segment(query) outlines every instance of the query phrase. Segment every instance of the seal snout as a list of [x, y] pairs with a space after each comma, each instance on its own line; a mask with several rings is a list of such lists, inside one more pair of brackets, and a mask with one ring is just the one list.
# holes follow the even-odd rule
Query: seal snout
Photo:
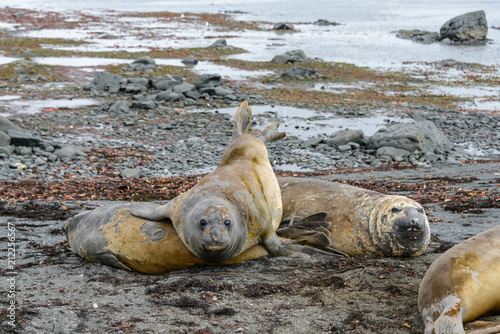
[[216, 252], [224, 250], [230, 243], [229, 229], [231, 224], [231, 221], [227, 219], [223, 220], [222, 222], [217, 219], [214, 221], [203, 219], [201, 219], [199, 225], [203, 232], [201, 240], [202, 247], [207, 251], [212, 252]]

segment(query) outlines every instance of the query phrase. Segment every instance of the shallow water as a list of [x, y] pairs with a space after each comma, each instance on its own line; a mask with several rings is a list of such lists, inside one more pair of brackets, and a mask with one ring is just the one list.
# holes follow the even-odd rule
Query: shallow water
[[41, 112], [46, 109], [76, 108], [81, 107], [102, 104], [98, 101], [90, 98], [70, 99], [41, 100], [20, 100], [15, 96], [9, 96], [12, 98], [3, 98], [3, 107], [4, 105], [9, 112], [0, 112], [0, 116], [9, 116], [13, 114], [33, 114]]

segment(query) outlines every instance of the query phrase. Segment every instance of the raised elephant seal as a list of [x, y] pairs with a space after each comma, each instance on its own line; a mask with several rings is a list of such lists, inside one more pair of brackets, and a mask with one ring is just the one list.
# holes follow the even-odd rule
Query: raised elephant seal
[[309, 242], [310, 231], [305, 232], [301, 231], [301, 224], [294, 222], [295, 217], [302, 217], [318, 213], [324, 212], [326, 221], [331, 225], [326, 232], [331, 242], [330, 247], [343, 252], [351, 256], [366, 254], [372, 254], [382, 256], [416, 256], [422, 254], [428, 246], [430, 235], [430, 228], [424, 211], [420, 204], [413, 200], [403, 196], [386, 195], [381, 193], [352, 186], [345, 184], [310, 178], [283, 177], [278, 179], [281, 190], [283, 206], [283, 220], [282, 225], [278, 231], [279, 236], [296, 240], [301, 240], [306, 244], [314, 245], [314, 240]]
[[246, 100], [240, 106], [235, 117], [232, 141], [224, 153], [217, 168], [205, 176], [191, 189], [175, 198], [165, 205], [152, 210], [149, 206], [139, 205], [130, 210], [133, 215], [150, 220], [158, 221], [170, 218], [179, 236], [191, 252], [204, 261], [211, 263], [217, 263], [230, 260], [253, 246], [261, 243], [272, 256], [302, 256], [306, 253], [315, 253], [319, 251], [311, 247], [287, 244], [280, 240], [276, 234], [282, 215], [282, 204], [279, 186], [269, 160], [265, 143], [283, 138], [286, 134], [277, 132], [278, 123], [274, 123], [266, 127], [260, 134], [254, 135], [248, 134], [252, 112]]
[[[432, 263], [421, 282], [418, 297], [418, 305], [424, 322], [426, 334], [435, 333], [465, 333], [463, 323], [471, 321], [483, 315], [500, 313], [500, 225], [499, 225], [466, 240], [456, 245], [445, 252]], [[500, 333], [500, 323], [493, 323], [482, 329], [478, 328], [470, 332], [477, 333]]]
[[[182, 242], [169, 219], [157, 222], [150, 221], [131, 215], [129, 211], [134, 203], [124, 203], [105, 206], [79, 214], [65, 222], [64, 230], [71, 250], [87, 260], [113, 266], [118, 268], [137, 271], [150, 274], [160, 274], [189, 267], [198, 264], [208, 264], [194, 255]], [[260, 245], [255, 245], [243, 253], [221, 264], [233, 264], [267, 255], [269, 253]], [[161, 205], [151, 204], [151, 210]]]

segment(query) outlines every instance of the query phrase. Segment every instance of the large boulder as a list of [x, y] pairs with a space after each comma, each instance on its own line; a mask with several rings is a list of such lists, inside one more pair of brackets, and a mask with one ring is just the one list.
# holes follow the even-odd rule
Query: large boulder
[[308, 58], [302, 50], [298, 49], [299, 50], [294, 50], [286, 52], [283, 54], [275, 56], [271, 61], [272, 64], [276, 64], [280, 65], [288, 63], [305, 62], [309, 62], [313, 60], [309, 58]]
[[330, 138], [326, 139], [326, 143], [330, 146], [336, 146], [338, 147], [350, 143], [365, 144], [366, 140], [365, 136], [362, 130], [354, 130], [344, 129], [336, 132], [331, 135]]
[[90, 90], [99, 92], [106, 91], [113, 93], [118, 93], [121, 87], [121, 84], [125, 82], [124, 78], [121, 76], [116, 74], [112, 74], [108, 72], [99, 72], [93, 79], [87, 87]]
[[282, 74], [282, 77], [295, 78], [293, 79], [302, 78], [312, 78], [316, 77], [316, 73], [315, 69], [311, 68], [307, 68], [295, 67], [286, 71]]
[[7, 131], [12, 129], [15, 130], [21, 130], [21, 128], [16, 125], [10, 121], [10, 120], [3, 116], [0, 116], [0, 131], [3, 132], [7, 133]]
[[442, 26], [440, 30], [441, 38], [443, 39], [447, 38], [452, 41], [460, 42], [464, 42], [485, 41], [488, 31], [487, 22], [485, 12], [481, 10], [464, 14], [451, 19]]
[[213, 87], [222, 86], [223, 82], [222, 78], [220, 74], [203, 74], [198, 77], [194, 83], [194, 84], [198, 89], [206, 87]]
[[422, 155], [428, 152], [450, 152], [453, 146], [443, 132], [438, 129], [431, 121], [421, 121], [413, 123], [399, 123], [391, 125], [386, 128], [381, 129], [368, 139], [368, 147], [375, 149], [383, 147], [391, 147], [405, 150], [413, 153], [418, 152]]

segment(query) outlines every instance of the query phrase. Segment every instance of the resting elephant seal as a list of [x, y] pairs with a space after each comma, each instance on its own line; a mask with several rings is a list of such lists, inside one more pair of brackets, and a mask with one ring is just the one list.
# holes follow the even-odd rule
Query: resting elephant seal
[[[64, 228], [71, 250], [87, 260], [113, 266], [118, 268], [137, 271], [150, 274], [160, 274], [189, 267], [198, 264], [208, 264], [190, 252], [179, 237], [170, 220], [155, 222], [133, 216], [129, 212], [134, 203], [128, 203], [104, 206], [90, 211], [84, 212], [66, 221]], [[233, 264], [267, 255], [267, 251], [260, 245], [255, 245], [243, 253], [221, 264]], [[151, 204], [151, 210], [160, 206]]]
[[175, 198], [165, 205], [154, 209], [148, 206], [140, 205], [131, 209], [131, 213], [135, 216], [155, 221], [170, 219], [178, 234], [189, 250], [199, 258], [210, 263], [220, 263], [231, 259], [258, 244], [262, 244], [272, 256], [302, 256], [306, 253], [317, 253], [321, 251], [311, 247], [287, 244], [278, 238], [276, 231], [280, 223], [282, 214], [282, 205], [279, 185], [270, 163], [265, 143], [283, 138], [286, 134], [277, 132], [278, 123], [274, 123], [265, 128], [260, 134], [255, 135], [247, 134], [251, 121], [251, 109], [245, 100], [236, 113], [233, 129], [232, 143], [225, 151], [217, 168], [205, 176], [191, 189]]
[[313, 245], [315, 241], [308, 241], [309, 236], [315, 236], [316, 232], [311, 235], [310, 231], [303, 233], [302, 226], [294, 222], [295, 218], [324, 212], [326, 221], [332, 224], [326, 232], [331, 243], [330, 247], [351, 256], [366, 254], [372, 254], [382, 256], [416, 256], [422, 254], [427, 248], [430, 238], [430, 228], [424, 211], [420, 204], [413, 200], [403, 196], [388, 195], [340, 183], [310, 178], [283, 177], [278, 179], [283, 203], [283, 220], [282, 225], [278, 231], [279, 236], [296, 240], [302, 239], [303, 243]]
[[[486, 314], [500, 314], [500, 225], [499, 225], [466, 240], [449, 249], [434, 261], [426, 273], [420, 285], [418, 303], [425, 327], [425, 333], [465, 333], [463, 324]], [[482, 329], [477, 329], [467, 333], [500, 333], [500, 323], [493, 323]]]

